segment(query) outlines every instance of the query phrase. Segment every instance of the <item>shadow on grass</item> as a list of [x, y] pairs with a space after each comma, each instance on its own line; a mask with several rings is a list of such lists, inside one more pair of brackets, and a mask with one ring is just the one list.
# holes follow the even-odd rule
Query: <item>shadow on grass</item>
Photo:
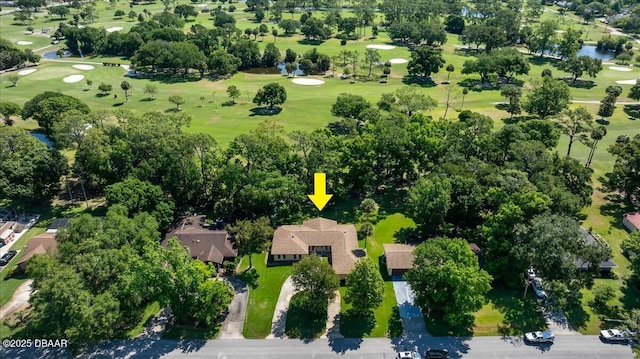
[[111, 106], [115, 107], [119, 107], [123, 105], [124, 105], [125, 102], [117, 102], [119, 103], [115, 103]]
[[531, 54], [531, 56], [528, 61], [532, 64], [539, 66], [547, 66], [551, 64], [553, 65], [557, 63], [559, 60], [547, 57], [542, 57], [537, 55]]
[[233, 101], [226, 101], [221, 104], [221, 106], [235, 106], [237, 103]]
[[459, 86], [467, 88], [472, 91], [477, 92], [481, 92], [487, 90], [497, 90], [499, 87], [487, 82], [483, 83], [478, 79], [474, 79], [468, 78], [458, 82]]
[[424, 88], [431, 88], [437, 86], [437, 85], [433, 80], [431, 77], [427, 77], [411, 75], [407, 75], [409, 76], [404, 76], [402, 79], [402, 83], [406, 84], [407, 85], [417, 85]]
[[574, 81], [572, 78], [562, 78], [564, 79], [560, 79], [565, 82], [569, 87], [575, 88], [590, 89], [596, 86], [595, 82], [590, 80], [586, 80], [578, 79]]
[[199, 75], [191, 74], [193, 75], [175, 74], [150, 74], [144, 75], [139, 77], [145, 78], [151, 81], [160, 82], [166, 84], [174, 84], [181, 83], [196, 82], [200, 80]]
[[453, 326], [445, 322], [443, 318], [443, 313], [432, 311], [429, 317], [425, 316], [424, 319], [427, 331], [435, 336], [445, 336], [468, 337], [473, 336], [473, 326], [474, 318], [472, 314], [465, 315], [460, 324], [456, 326]]
[[624, 214], [635, 210], [635, 207], [631, 204], [626, 202], [623, 198], [618, 195], [614, 194], [610, 194], [604, 197], [607, 202], [600, 207], [600, 212], [602, 215], [609, 216], [613, 217], [615, 219], [611, 222], [611, 226], [617, 229], [626, 230], [626, 227], [622, 223], [622, 219]]
[[403, 332], [403, 327], [399, 309], [397, 305], [392, 308], [391, 314], [388, 320], [388, 329], [389, 327], [388, 337], [393, 338], [400, 337]]
[[95, 97], [100, 98], [101, 98], [111, 95], [108, 93], [97, 93], [95, 96]]
[[504, 118], [502, 121], [506, 124], [516, 124], [521, 122], [525, 122], [525, 121], [537, 119], [537, 116], [531, 115], [521, 115], [519, 116], [514, 116], [511, 118]]
[[576, 306], [571, 306], [564, 311], [566, 317], [571, 325], [573, 329], [578, 330], [586, 328], [587, 325], [590, 319], [590, 314], [585, 311], [582, 306]]
[[155, 100], [155, 98], [148, 97], [146, 98], [141, 99], [138, 101], [143, 102], [150, 102]]
[[177, 113], [181, 111], [181, 109], [174, 108], [170, 108], [163, 111], [166, 113]]
[[374, 314], [372, 311], [358, 312], [353, 309], [348, 309], [346, 313], [342, 313], [340, 319], [340, 331], [343, 336], [349, 338], [361, 338], [370, 334], [375, 327], [376, 322]]
[[255, 268], [251, 268], [243, 271], [239, 273], [236, 277], [240, 280], [246, 283], [250, 288], [254, 289], [258, 287], [259, 283], [258, 284], [259, 275], [256, 269]]
[[624, 105], [623, 111], [632, 119], [634, 120], [638, 118], [640, 118], [640, 105]]
[[325, 40], [317, 40], [303, 39], [296, 42], [301, 45], [307, 45], [318, 46], [324, 43]]
[[497, 310], [505, 315], [504, 316], [502, 323], [498, 324], [498, 330], [503, 336], [514, 335], [519, 335], [525, 332], [539, 330], [545, 327], [546, 323], [542, 315], [537, 309], [539, 308], [533, 296], [528, 296], [523, 300], [520, 292], [515, 290], [499, 289], [492, 289], [486, 296], [487, 300], [492, 302]]
[[626, 309], [639, 308], [640, 306], [640, 289], [638, 286], [639, 280], [633, 277], [625, 278], [624, 284], [621, 289], [623, 295], [620, 299], [621, 302]]
[[250, 109], [251, 115], [249, 116], [271, 116], [279, 114], [282, 110], [283, 109], [277, 106], [271, 109], [267, 107], [257, 107]]
[[304, 292], [300, 292], [293, 295], [290, 302], [286, 319], [286, 326], [285, 333], [290, 338], [311, 339], [315, 339], [321, 336], [325, 329], [327, 316], [326, 307], [322, 313], [314, 313], [308, 310], [309, 295]]

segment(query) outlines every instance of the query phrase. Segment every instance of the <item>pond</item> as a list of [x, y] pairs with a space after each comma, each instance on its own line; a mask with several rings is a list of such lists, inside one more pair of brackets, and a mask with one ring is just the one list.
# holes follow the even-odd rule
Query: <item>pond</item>
[[51, 140], [43, 133], [37, 132], [33, 132], [33, 131], [29, 134], [44, 143], [48, 148], [52, 148], [53, 146]]
[[[274, 67], [262, 67], [249, 69], [244, 71], [245, 73], [260, 74], [272, 74], [270, 75], [276, 74], [287, 75], [287, 71], [286, 71], [284, 63], [278, 63], [278, 65]], [[303, 75], [303, 71], [298, 66], [295, 71], [295, 75]]]
[[[51, 51], [43, 54], [42, 57], [46, 59], [55, 59], [59, 58], [56, 52], [58, 51]], [[63, 58], [71, 57], [72, 53], [67, 50], [64, 50]]]
[[577, 56], [587, 56], [598, 59], [603, 60], [609, 60], [614, 59], [615, 55], [612, 51], [600, 50], [594, 45], [584, 45], [577, 54]]

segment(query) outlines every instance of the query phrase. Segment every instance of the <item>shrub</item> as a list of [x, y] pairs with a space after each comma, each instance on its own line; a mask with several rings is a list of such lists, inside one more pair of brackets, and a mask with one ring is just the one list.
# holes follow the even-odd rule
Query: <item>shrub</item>
[[223, 266], [225, 275], [228, 276], [234, 276], [236, 273], [237, 262], [235, 260], [233, 261], [224, 261]]
[[108, 93], [112, 91], [112, 85], [106, 84], [107, 83], [102, 83], [98, 86], [98, 90], [102, 93]]
[[234, 12], [236, 11], [236, 7], [232, 5], [233, 6], [229, 6], [228, 8], [228, 12]]
[[340, 44], [343, 46], [347, 44], [347, 40], [345, 39], [341, 39]]

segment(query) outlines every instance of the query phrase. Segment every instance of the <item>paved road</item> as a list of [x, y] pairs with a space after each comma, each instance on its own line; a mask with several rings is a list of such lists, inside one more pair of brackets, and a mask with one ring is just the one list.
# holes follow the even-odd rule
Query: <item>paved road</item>
[[[313, 358], [318, 359], [341, 358], [368, 359], [395, 358], [395, 349], [401, 350], [404, 346], [401, 339], [319, 339], [308, 342], [282, 339], [284, 340], [221, 340], [201, 341], [141, 340], [109, 342], [88, 354], [79, 355], [79, 359], [128, 358], [200, 358], [237, 359], [298, 359]], [[529, 346], [518, 340], [504, 339], [500, 337], [480, 337], [468, 339], [447, 337], [437, 338], [428, 338], [417, 344], [420, 351], [424, 351], [427, 347], [448, 348], [454, 359], [462, 358], [467, 359], [532, 359], [536, 358], [553, 359], [632, 359], [633, 355], [629, 346], [623, 345], [602, 343], [597, 336], [563, 336], [556, 339], [556, 343], [550, 346]], [[56, 351], [32, 348], [28, 350], [12, 350], [0, 349], [0, 357], [20, 359], [53, 358], [64, 358], [66, 354]]]

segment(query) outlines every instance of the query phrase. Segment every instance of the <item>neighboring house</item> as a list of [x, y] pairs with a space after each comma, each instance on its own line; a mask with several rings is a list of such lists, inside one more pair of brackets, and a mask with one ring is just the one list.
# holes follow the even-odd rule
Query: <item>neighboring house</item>
[[[612, 269], [617, 267], [617, 264], [610, 258], [606, 260], [599, 263], [598, 267], [601, 272], [610, 272]], [[599, 240], [595, 238], [595, 235], [583, 228], [580, 228], [580, 232], [583, 236], [588, 244], [593, 245], [600, 241], [604, 241], [601, 239]], [[585, 263], [582, 259], [578, 258], [575, 262], [576, 266], [581, 270], [587, 270], [589, 267], [589, 263]]]
[[416, 246], [404, 244], [383, 244], [384, 252], [384, 260], [386, 264], [387, 272], [389, 276], [396, 275], [403, 275], [414, 266], [414, 256], [413, 251]]
[[2, 243], [2, 245], [5, 245], [12, 241], [15, 237], [15, 233], [14, 230], [16, 227], [16, 222], [10, 221], [6, 222], [0, 222], [0, 243]]
[[624, 214], [623, 218], [622, 223], [628, 230], [632, 232], [636, 231], [640, 231], [640, 212], [632, 212]]
[[358, 248], [358, 244], [356, 227], [352, 224], [339, 224], [333, 220], [319, 217], [304, 221], [302, 225], [284, 225], [277, 228], [274, 233], [271, 250], [271, 256], [275, 262], [288, 262], [298, 261], [311, 254], [326, 257], [340, 279], [344, 280], [347, 274], [351, 271], [358, 260], [366, 255], [366, 250]]
[[61, 229], [67, 228], [69, 225], [69, 220], [72, 218], [57, 218], [52, 221], [46, 232], [49, 233], [56, 233]]
[[32, 237], [29, 242], [27, 246], [24, 250], [21, 258], [19, 262], [17, 263], [18, 267], [24, 271], [26, 269], [28, 261], [36, 254], [44, 254], [53, 252], [57, 251], [57, 242], [55, 238], [56, 234], [57, 233], [48, 232]]
[[227, 232], [219, 225], [205, 223], [206, 216], [205, 215], [187, 217], [175, 223], [161, 244], [166, 247], [169, 239], [173, 237], [177, 238], [181, 245], [189, 248], [191, 256], [206, 263], [212, 263], [219, 267], [226, 260], [234, 260], [238, 254], [237, 248]]

